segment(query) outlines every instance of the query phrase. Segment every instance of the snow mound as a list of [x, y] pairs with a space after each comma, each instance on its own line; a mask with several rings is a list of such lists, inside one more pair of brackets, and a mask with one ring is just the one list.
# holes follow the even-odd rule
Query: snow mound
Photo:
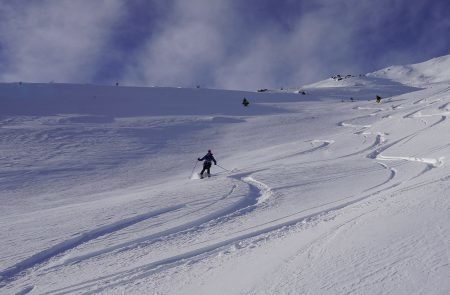
[[386, 68], [370, 73], [363, 75], [335, 75], [327, 79], [311, 84], [306, 85], [302, 88], [349, 88], [362, 87], [367, 88], [393, 86], [400, 84], [421, 88], [427, 88], [429, 84], [442, 83], [446, 83], [450, 82], [450, 55], [438, 57], [421, 63], [414, 64], [390, 66]]
[[370, 78], [383, 78], [392, 80], [406, 85], [426, 88], [430, 84], [435, 83], [450, 82], [450, 54], [445, 56], [439, 57], [420, 63], [408, 65], [402, 65], [392, 66], [365, 75]]

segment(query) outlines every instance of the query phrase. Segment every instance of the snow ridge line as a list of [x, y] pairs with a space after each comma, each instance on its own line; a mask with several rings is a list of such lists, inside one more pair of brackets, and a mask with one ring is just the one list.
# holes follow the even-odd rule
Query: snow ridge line
[[432, 158], [428, 158], [408, 157], [399, 157], [378, 155], [376, 159], [389, 161], [390, 160], [402, 160], [418, 162], [424, 163], [428, 165], [429, 167], [434, 168], [441, 167], [444, 163], [444, 157], [440, 157], [439, 159]]
[[13, 280], [16, 275], [23, 271], [33, 267], [63, 253], [80, 245], [102, 236], [118, 231], [143, 221], [169, 212], [178, 210], [185, 206], [184, 204], [182, 205], [177, 205], [165, 208], [132, 217], [107, 225], [98, 228], [84, 233], [76, 237], [59, 243], [45, 250], [35, 254], [0, 272], [0, 288], [8, 282]]
[[365, 129], [372, 127], [372, 125], [358, 125], [342, 122], [341, 122], [337, 124], [339, 125], [338, 126], [346, 127], [357, 128], [367, 128]]

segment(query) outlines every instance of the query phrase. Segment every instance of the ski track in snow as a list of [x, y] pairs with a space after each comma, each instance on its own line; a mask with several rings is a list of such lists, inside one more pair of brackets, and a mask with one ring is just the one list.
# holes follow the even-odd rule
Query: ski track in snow
[[[157, 237], [146, 237], [139, 241], [127, 242], [126, 244], [116, 246], [112, 249], [104, 249], [97, 253], [93, 253], [80, 257], [76, 257], [65, 261], [64, 264], [73, 263], [77, 263], [83, 260], [118, 249], [129, 250], [135, 247], [137, 243], [144, 242], [147, 244], [153, 239], [172, 234], [180, 233], [185, 230], [202, 224], [208, 221], [224, 218], [229, 215], [238, 216], [249, 212], [259, 205], [268, 200], [273, 194], [270, 188], [262, 182], [256, 180], [250, 175], [251, 173], [232, 175], [231, 177], [240, 180], [249, 185], [250, 189], [249, 194], [240, 202], [229, 209], [221, 212], [216, 216], [212, 214], [202, 220], [198, 220], [189, 224], [185, 224], [179, 227], [171, 229], [162, 233], [157, 234]], [[118, 281], [117, 276], [124, 277], [128, 277], [132, 274], [136, 273], [137, 277], [132, 278], [132, 280], [137, 279], [143, 275], [145, 276], [153, 273], [156, 268], [160, 271], [162, 266], [173, 267], [181, 263], [187, 259], [208, 254], [212, 251], [255, 235], [254, 233], [228, 240], [209, 246], [205, 247], [186, 253], [155, 262], [122, 275], [116, 274], [107, 278], [109, 280]], [[96, 283], [89, 285], [85, 285], [80, 289], [71, 289], [67, 292], [74, 292], [97, 284], [97, 280], [107, 279], [103, 277], [96, 280]], [[57, 294], [64, 294], [63, 290], [58, 290]], [[119, 285], [124, 282], [114, 283]], [[102, 290], [97, 290], [94, 292], [99, 292]], [[234, 189], [233, 189], [228, 195], [230, 195]], [[55, 265], [50, 268], [55, 268]], [[134, 246], [130, 247], [132, 243]]]
[[[286, 155], [281, 157], [277, 157], [271, 161], [278, 161], [280, 160], [292, 158], [298, 156], [303, 156], [326, 148], [335, 142], [334, 140], [325, 140], [313, 139], [315, 140], [311, 140], [307, 141], [310, 142], [313, 147], [302, 151]], [[316, 144], [320, 144], [316, 146], [315, 147]]]
[[[98, 278], [97, 279], [65, 288], [52, 291], [45, 294], [63, 294], [70, 293], [89, 288], [95, 288], [86, 294], [93, 294], [143, 278], [147, 277], [151, 275], [186, 263], [190, 260], [198, 261], [211, 256], [233, 245], [238, 248], [243, 241], [273, 232], [281, 230], [288, 231], [290, 227], [307, 223], [316, 222], [328, 215], [332, 214], [337, 211], [367, 199], [399, 185], [401, 183], [396, 183], [390, 186], [362, 196], [363, 197], [352, 196], [333, 202], [339, 204], [332, 206], [328, 206], [333, 203], [323, 204], [316, 208], [323, 208], [311, 214], [294, 218], [295, 215], [301, 215], [305, 210], [271, 221], [275, 225], [264, 224], [263, 228], [239, 235], [229, 239], [177, 255], [157, 261], [126, 271]], [[252, 210], [259, 204], [261, 204], [273, 196], [272, 189], [263, 183], [254, 179], [249, 173], [230, 176], [234, 178], [240, 178], [243, 182], [247, 183], [253, 188], [248, 195], [252, 202], [240, 210], [240, 215], [245, 211]], [[396, 173], [395, 169], [391, 169], [391, 174], [386, 181], [365, 191], [372, 190], [389, 182], [394, 178]], [[99, 283], [106, 285], [99, 288]], [[387, 169], [387, 165], [379, 164]], [[284, 219], [289, 221], [279, 222]], [[241, 230], [238, 232], [243, 232], [246, 230]]]
[[242, 180], [250, 185], [252, 185], [258, 189], [259, 191], [259, 196], [256, 200], [256, 205], [263, 204], [261, 203], [265, 202], [273, 196], [273, 193], [270, 187], [263, 183], [254, 179], [251, 175], [246, 177], [242, 178]]
[[[427, 167], [419, 176], [433, 168], [441, 167], [444, 163], [444, 157], [436, 158], [428, 158], [404, 156], [383, 156], [381, 153], [401, 142], [408, 142], [425, 129], [423, 129], [409, 136], [406, 136], [392, 143], [386, 145], [377, 149], [368, 155], [366, 157], [382, 161], [398, 161], [403, 160], [423, 163], [427, 165]], [[442, 112], [430, 114], [422, 114], [422, 112], [434, 104], [443, 100], [440, 99], [436, 99], [428, 103], [428, 98], [424, 98], [413, 102], [413, 105], [429, 103], [426, 106], [402, 116], [406, 119], [420, 119], [428, 117], [441, 116], [440, 119], [426, 128], [429, 129], [434, 127], [444, 122], [447, 118], [450, 112]], [[386, 141], [383, 135], [382, 140], [377, 139], [374, 144], [363, 151], [369, 150], [380, 145]], [[338, 125], [346, 127], [358, 127], [369, 128], [372, 126], [360, 126], [348, 124], [342, 122]], [[447, 109], [449, 103], [446, 103], [438, 108], [439, 110]], [[441, 94], [449, 90], [450, 88], [444, 90], [436, 93]], [[427, 121], [423, 121], [425, 125], [427, 125]], [[360, 110], [365, 108], [356, 108]], [[354, 153], [353, 155], [358, 153]]]
[[[231, 177], [241, 181], [249, 185], [249, 194], [240, 199], [239, 201], [229, 206], [188, 223], [182, 224], [173, 228], [134, 240], [80, 256], [67, 258], [62, 257], [59, 262], [54, 262], [44, 268], [48, 271], [66, 265], [77, 263], [101, 255], [115, 251], [119, 251], [131, 250], [143, 244], [148, 245], [159, 240], [164, 237], [171, 236], [182, 233], [189, 230], [194, 230], [204, 224], [211, 221], [219, 222], [225, 218], [241, 216], [252, 211], [259, 205], [268, 200], [273, 194], [270, 188], [263, 183], [250, 176], [250, 173], [232, 175]], [[82, 244], [105, 235], [115, 232], [150, 218], [186, 207], [187, 204], [182, 204], [141, 215], [114, 223], [82, 234], [78, 237], [64, 241], [48, 249], [34, 255], [8, 268], [0, 273], [0, 282], [3, 285], [15, 279], [15, 276], [28, 269], [32, 268], [66, 252]], [[197, 211], [204, 210], [216, 203], [232, 195], [237, 185], [234, 185], [229, 193], [217, 200], [184, 216], [191, 214]]]
[[[233, 175], [232, 178], [240, 180], [249, 185], [249, 194], [238, 201], [229, 206], [188, 223], [183, 224], [155, 234], [114, 246], [80, 256], [63, 259], [62, 263], [58, 263], [49, 267], [52, 269], [66, 265], [80, 262], [101, 255], [115, 251], [125, 251], [134, 249], [142, 245], [149, 245], [165, 237], [178, 235], [188, 231], [196, 230], [202, 225], [212, 221], [219, 222], [224, 219], [241, 216], [250, 212], [270, 198], [273, 194], [270, 188], [266, 185], [250, 176], [250, 173]], [[204, 210], [216, 203], [232, 195], [237, 185], [234, 185], [229, 193], [223, 197], [212, 203], [195, 211], [199, 211]], [[184, 203], [180, 208], [187, 206]], [[192, 212], [183, 216], [194, 213]]]
[[34, 288], [34, 286], [31, 286], [27, 287], [15, 294], [18, 295], [25, 295], [31, 292]]
[[[126, 251], [134, 249], [143, 245], [149, 245], [158, 241], [166, 237], [173, 236], [198, 229], [202, 225], [211, 221], [217, 221], [226, 216], [236, 214], [240, 212], [239, 214], [245, 210], [249, 210], [253, 204], [252, 197], [243, 197], [236, 202], [229, 206], [213, 212], [190, 222], [184, 223], [160, 232], [123, 243], [109, 247], [93, 252], [79, 256], [67, 258], [61, 262], [51, 266], [52, 269], [66, 265], [77, 263], [102, 255], [116, 251]], [[189, 213], [182, 215], [185, 217], [195, 212], [206, 209], [216, 203], [231, 196], [236, 188], [235, 184], [228, 193], [218, 200]], [[184, 203], [182, 207], [187, 206]]]
[[[339, 157], [339, 159], [350, 157], [361, 154], [363, 154], [377, 147], [382, 145], [385, 141], [386, 143], [386, 134], [382, 133], [378, 133], [376, 136], [375, 141], [369, 146], [361, 150], [357, 151], [353, 153], [347, 154], [343, 156]], [[366, 135], [372, 134], [370, 132], [357, 132], [357, 134], [361, 134], [361, 133], [365, 136]]]
[[33, 267], [80, 245], [102, 236], [115, 232], [143, 221], [169, 212], [181, 209], [185, 205], [179, 205], [158, 210], [143, 214], [113, 223], [113, 224], [104, 226], [84, 233], [77, 237], [61, 242], [50, 248], [36, 254], [0, 272], [0, 285], [3, 285], [7, 282], [13, 280], [15, 276], [21, 272]]
[[[234, 246], [239, 249], [242, 242], [252, 238], [279, 230], [288, 231], [290, 227], [300, 224], [315, 222], [333, 212], [347, 207], [366, 199], [372, 196], [380, 194], [382, 190], [376, 192], [346, 203], [321, 211], [285, 222], [271, 226], [242, 235], [214, 244], [188, 252], [157, 261], [126, 271], [103, 277], [98, 278], [90, 282], [86, 282], [75, 286], [71, 286], [63, 289], [55, 290], [45, 294], [65, 294], [89, 288], [95, 288], [86, 294], [94, 294], [102, 291], [147, 277], [151, 275], [186, 263], [190, 260], [198, 261], [214, 255], [230, 247]], [[398, 184], [389, 187], [389, 189], [398, 186]], [[99, 288], [99, 283], [105, 285]]]
[[417, 133], [412, 135], [406, 136], [396, 141], [386, 145], [379, 148], [367, 155], [367, 157], [373, 159], [381, 161], [399, 161], [403, 160], [408, 161], [418, 162], [426, 164], [429, 168], [437, 168], [442, 166], [444, 162], [444, 157], [440, 157], [439, 159], [431, 158], [410, 157], [404, 156], [383, 156], [382, 153], [388, 149], [403, 141], [409, 140], [413, 137], [417, 136]]

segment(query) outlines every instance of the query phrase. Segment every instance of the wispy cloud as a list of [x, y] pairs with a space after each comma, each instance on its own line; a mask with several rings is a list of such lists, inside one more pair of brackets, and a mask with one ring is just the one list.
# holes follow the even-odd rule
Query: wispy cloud
[[[448, 29], [448, 23], [442, 22], [446, 17], [442, 15], [423, 18], [425, 13], [438, 13], [444, 4], [431, 4], [427, 1], [410, 2], [405, 0], [353, 1], [318, 0], [312, 4], [307, 1], [247, 1], [243, 6], [239, 0], [232, 1], [218, 0], [213, 2], [205, 0], [185, 1], [177, 0], [170, 14], [165, 16], [159, 30], [149, 38], [136, 55], [125, 75], [126, 80], [139, 84], [194, 86], [201, 83], [211, 87], [235, 89], [253, 89], [261, 87], [295, 86], [325, 78], [336, 73], [364, 73], [399, 61], [404, 62], [414, 62], [426, 57], [419, 53], [425, 47], [430, 34], [421, 34], [439, 25]], [[449, 45], [448, 41], [442, 41], [441, 48]], [[425, 25], [420, 29], [416, 28], [420, 24]], [[429, 55], [436, 51], [430, 50]]]
[[151, 0], [58, 0], [27, 1], [19, 0], [0, 6], [0, 81], [26, 80], [31, 81], [110, 82], [120, 81], [124, 84], [192, 87], [199, 86], [232, 89], [251, 89], [298, 86], [326, 78], [334, 74], [356, 74], [370, 72], [389, 65], [418, 62], [450, 52], [450, 41], [447, 36], [450, 29], [450, 22], [446, 14], [450, 7], [449, 1], [369, 0], [282, 0], [278, 1], [266, 0], [169, 0], [165, 1]]
[[175, 1], [172, 8], [171, 12], [167, 15], [156, 25], [157, 29], [135, 54], [125, 74], [125, 80], [139, 84], [143, 84], [193, 86], [208, 79], [211, 69], [221, 64], [226, 55], [225, 50], [227, 38], [223, 36], [225, 29], [225, 16], [231, 17], [233, 13], [227, 5], [227, 1], [221, 0], [212, 2], [207, 0], [193, 0], [191, 1]]
[[66, 0], [50, 1], [12, 1], [8, 4], [2, 4], [0, 23], [0, 43], [3, 50], [3, 69], [0, 75], [0, 81], [28, 81], [39, 82], [58, 81], [75, 82], [90, 81], [95, 73], [102, 55], [108, 53], [108, 41], [113, 28], [112, 24], [120, 17], [121, 1], [116, 0], [104, 1], [76, 1]]

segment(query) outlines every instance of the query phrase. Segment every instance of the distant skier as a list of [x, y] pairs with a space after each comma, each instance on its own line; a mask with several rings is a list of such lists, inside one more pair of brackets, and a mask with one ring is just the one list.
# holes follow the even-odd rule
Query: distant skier
[[216, 166], [217, 164], [217, 162], [214, 157], [211, 151], [212, 150], [208, 150], [207, 154], [203, 157], [202, 158], [198, 158], [198, 161], [204, 161], [203, 166], [203, 168], [200, 174], [200, 177], [203, 178], [203, 174], [206, 170], [207, 172], [207, 176], [209, 177], [211, 176], [210, 172], [210, 169], [213, 161]]
[[244, 97], [242, 103], [246, 108], [249, 104], [249, 101]]
[[376, 102], [379, 103], [381, 102], [381, 97], [377, 95], [376, 98]]

